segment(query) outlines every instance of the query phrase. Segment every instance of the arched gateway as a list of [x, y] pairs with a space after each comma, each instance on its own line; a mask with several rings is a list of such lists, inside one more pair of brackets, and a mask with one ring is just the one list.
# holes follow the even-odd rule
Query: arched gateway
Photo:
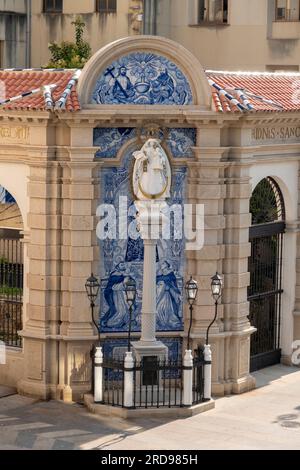
[[281, 325], [283, 282], [283, 245], [286, 226], [286, 217], [285, 206], [282, 193], [274, 178], [266, 177], [255, 187], [250, 203], [250, 211], [252, 215], [252, 226], [250, 230], [250, 239], [252, 248], [249, 263], [249, 270], [251, 276], [248, 299], [250, 303], [250, 322], [257, 330], [253, 335], [251, 341], [251, 370], [254, 371], [280, 362], [281, 356]]
[[[191, 275], [198, 281], [199, 291], [193, 314], [190, 342], [194, 351], [205, 344], [207, 328], [214, 316], [214, 304], [211, 294], [211, 277], [218, 271], [224, 277], [224, 288], [217, 321], [208, 333], [213, 355], [212, 379], [214, 395], [245, 392], [256, 385], [250, 373], [250, 336], [262, 334], [261, 327], [256, 334], [249, 320], [248, 286], [250, 282], [248, 259], [250, 255], [249, 230], [253, 231], [249, 206], [254, 185], [269, 175], [262, 190], [278, 198], [277, 179], [283, 182], [286, 211], [286, 242], [283, 247], [283, 271], [290, 269], [290, 286], [277, 284], [279, 269], [257, 267], [256, 280], [263, 268], [269, 270], [264, 279], [264, 295], [268, 281], [276, 292], [272, 300], [265, 298], [270, 313], [281, 294], [284, 313], [282, 325], [282, 359], [287, 362], [291, 360], [293, 340], [299, 328], [300, 301], [294, 285], [299, 284], [297, 256], [299, 135], [297, 131], [300, 109], [292, 101], [292, 76], [282, 78], [291, 82], [291, 87], [284, 86], [278, 94], [276, 88], [281, 79], [267, 74], [240, 74], [228, 72], [205, 72], [195, 57], [180, 45], [164, 38], [142, 36], [119, 40], [106, 46], [93, 56], [82, 71], [58, 70], [0, 71], [0, 78], [6, 85], [10, 98], [19, 97], [17, 101], [8, 101], [0, 109], [0, 183], [17, 199], [23, 221], [24, 274], [23, 325], [18, 337], [22, 339], [22, 349], [9, 349], [6, 365], [0, 367], [0, 380], [17, 386], [21, 392], [44, 398], [78, 399], [91, 389], [91, 348], [97, 339], [85, 290], [86, 280], [92, 272], [102, 279], [99, 312], [100, 332], [105, 354], [112, 356], [124, 353], [127, 341], [130, 314], [124, 296], [124, 281], [128, 273], [136, 280], [138, 293], [133, 316], [132, 340], [139, 339], [144, 248], [141, 242], [117, 227], [118, 237], [98, 240], [96, 230], [105, 204], [126, 226], [134, 221], [133, 194], [131, 183], [135, 152], [140, 151], [148, 138], [157, 139], [170, 165], [172, 172], [171, 203], [192, 222], [185, 234], [189, 244], [189, 250], [184, 239], [173, 237], [157, 244], [157, 338], [166, 346], [170, 359], [178, 359], [186, 347], [190, 320], [183, 287]], [[193, 214], [200, 217], [199, 227], [204, 229], [204, 246], [195, 243], [191, 233], [195, 228]], [[264, 256], [279, 249], [281, 235], [274, 234]], [[272, 337], [272, 350], [277, 351], [278, 327]], [[249, 295], [257, 294], [252, 281]], [[254, 300], [250, 298], [252, 321]], [[178, 229], [182, 216], [172, 227]], [[255, 194], [252, 200], [253, 215], [255, 211]]]

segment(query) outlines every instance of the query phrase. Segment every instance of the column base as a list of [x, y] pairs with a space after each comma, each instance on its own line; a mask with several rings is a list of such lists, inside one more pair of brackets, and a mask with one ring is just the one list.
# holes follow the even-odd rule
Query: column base
[[18, 384], [17, 391], [21, 395], [46, 401], [56, 398], [56, 387], [50, 384], [38, 383], [34, 381], [26, 380], [21, 380]]
[[234, 394], [241, 394], [250, 392], [256, 388], [256, 380], [253, 376], [249, 375], [239, 379], [223, 382], [222, 383], [214, 382], [212, 384], [212, 393], [213, 397], [219, 397], [230, 396]]
[[247, 376], [237, 380], [232, 383], [232, 393], [235, 394], [241, 394], [252, 391], [256, 388], [256, 380], [253, 376], [249, 375]]
[[164, 360], [168, 358], [168, 349], [163, 343], [159, 341], [151, 342], [141, 341], [137, 341], [139, 342], [134, 342], [132, 343], [133, 351], [134, 355], [137, 360], [141, 360], [145, 357], [157, 357], [161, 359], [162, 360]]

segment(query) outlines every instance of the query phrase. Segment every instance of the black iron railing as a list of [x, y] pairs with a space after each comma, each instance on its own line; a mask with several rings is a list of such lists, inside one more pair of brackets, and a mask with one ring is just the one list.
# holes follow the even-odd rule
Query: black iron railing
[[7, 346], [18, 347], [22, 347], [22, 341], [18, 333], [22, 328], [23, 294], [23, 246], [19, 235], [15, 238], [0, 238], [0, 341], [4, 342]]
[[[185, 368], [181, 360], [159, 360], [156, 358], [146, 358], [142, 361], [134, 361], [134, 365], [132, 370], [133, 378], [133, 409], [164, 408], [183, 407], [183, 380]], [[105, 359], [103, 365], [104, 380], [103, 401], [107, 405], [119, 407], [124, 407], [124, 381], [125, 375], [124, 358], [118, 359]], [[193, 405], [204, 402], [204, 370], [205, 362], [203, 356], [194, 359], [193, 368]]]
[[124, 370], [125, 372], [124, 360], [120, 359], [106, 359], [103, 364], [104, 382], [104, 403], [108, 405], [115, 406], [124, 406]]
[[193, 405], [195, 405], [204, 402], [204, 366], [206, 363], [204, 359], [203, 351], [200, 348], [197, 352], [197, 356], [194, 358], [193, 365]]
[[140, 408], [181, 407], [183, 404], [183, 386], [182, 382], [183, 372], [183, 366], [181, 362], [169, 360], [161, 361], [151, 358], [145, 358], [145, 360], [135, 365], [134, 378], [134, 408]]

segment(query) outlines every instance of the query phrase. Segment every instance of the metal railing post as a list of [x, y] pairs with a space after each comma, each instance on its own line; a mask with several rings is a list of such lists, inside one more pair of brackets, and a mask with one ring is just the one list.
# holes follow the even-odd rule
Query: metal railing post
[[97, 346], [94, 361], [94, 402], [97, 403], [103, 403], [103, 355], [102, 348]]
[[134, 361], [132, 352], [127, 352], [125, 357], [124, 366], [124, 402], [123, 406], [126, 408], [133, 408], [134, 406]]
[[183, 367], [184, 371], [183, 376], [183, 405], [189, 407], [193, 405], [193, 358], [191, 350], [186, 350], [184, 358], [184, 362]]
[[212, 354], [210, 345], [205, 345], [204, 348], [204, 358], [205, 362], [204, 369], [204, 400], [209, 402], [212, 398]]

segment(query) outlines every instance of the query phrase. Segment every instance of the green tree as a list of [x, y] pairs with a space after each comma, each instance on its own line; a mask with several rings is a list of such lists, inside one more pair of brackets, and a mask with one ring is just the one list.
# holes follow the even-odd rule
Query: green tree
[[49, 44], [49, 49], [51, 53], [51, 58], [49, 62], [45, 68], [75, 68], [79, 69], [84, 67], [84, 66], [91, 56], [91, 48], [89, 44], [84, 40], [84, 34], [85, 24], [81, 17], [77, 17], [75, 21], [72, 22], [75, 28], [75, 42], [64, 41], [59, 44], [55, 42]]

